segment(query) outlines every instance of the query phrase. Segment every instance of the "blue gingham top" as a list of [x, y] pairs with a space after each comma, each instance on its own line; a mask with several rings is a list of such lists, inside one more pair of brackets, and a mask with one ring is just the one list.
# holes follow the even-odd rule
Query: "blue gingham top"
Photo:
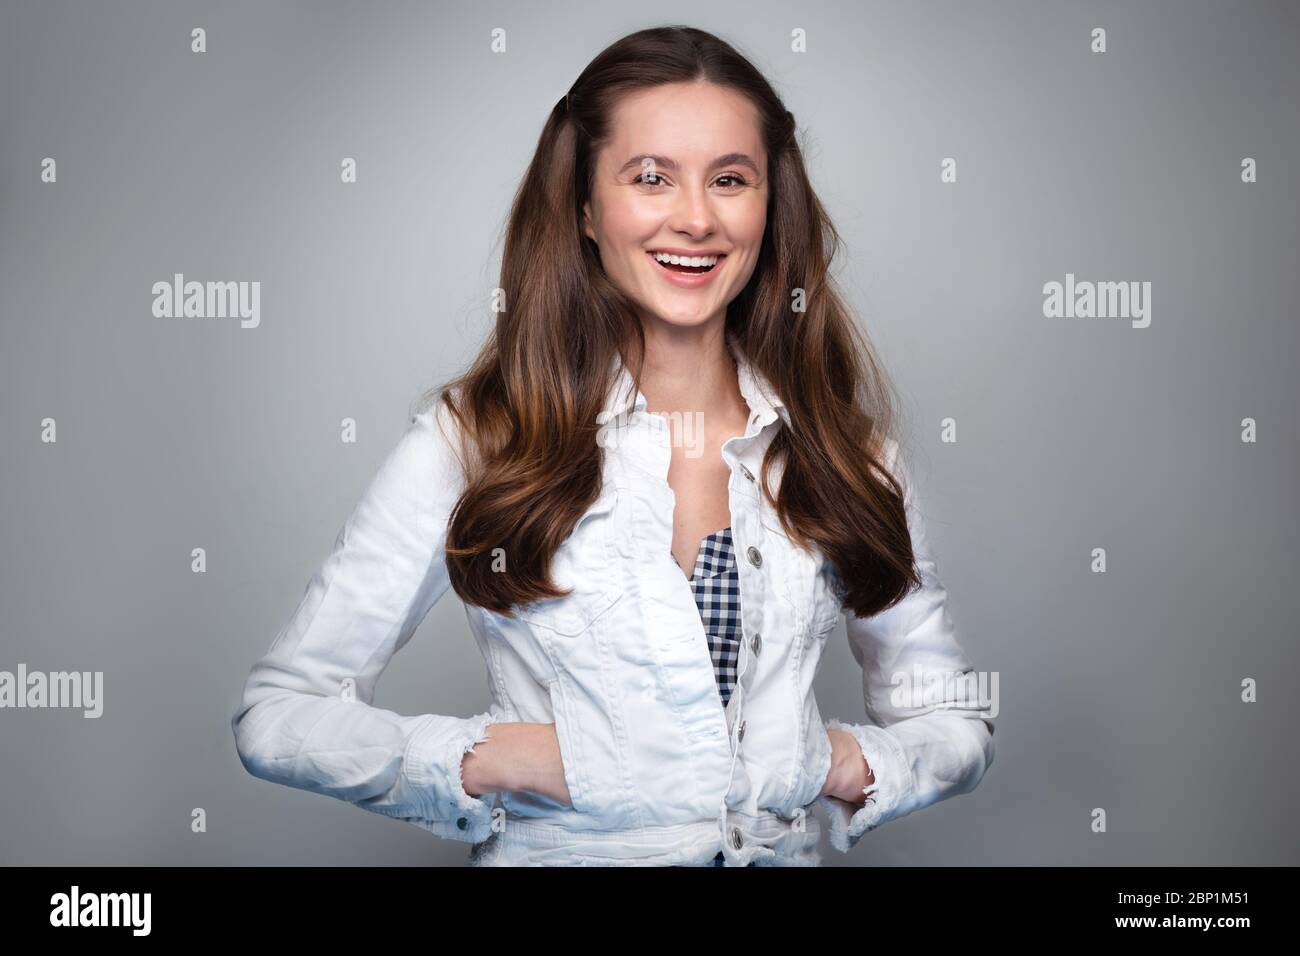
[[741, 634], [738, 575], [733, 548], [731, 528], [727, 527], [705, 537], [701, 544], [693, 572], [689, 580], [705, 631], [722, 702], [725, 707], [735, 686]]

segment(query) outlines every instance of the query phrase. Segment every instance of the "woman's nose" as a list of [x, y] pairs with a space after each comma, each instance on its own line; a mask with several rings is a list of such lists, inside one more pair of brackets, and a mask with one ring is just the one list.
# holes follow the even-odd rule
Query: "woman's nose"
[[676, 231], [688, 234], [695, 238], [702, 238], [712, 233], [717, 227], [716, 212], [705, 187], [701, 186], [687, 187], [678, 191], [670, 219], [669, 225]]

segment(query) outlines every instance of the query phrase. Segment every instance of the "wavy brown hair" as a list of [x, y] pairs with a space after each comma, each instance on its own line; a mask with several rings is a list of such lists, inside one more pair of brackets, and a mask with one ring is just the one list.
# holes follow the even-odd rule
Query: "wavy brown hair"
[[[506, 305], [477, 357], [465, 373], [435, 391], [460, 428], [466, 484], [448, 522], [446, 553], [451, 585], [463, 601], [505, 614], [518, 605], [565, 595], [550, 581], [550, 560], [601, 492], [603, 450], [597, 442], [598, 418], [613, 384], [614, 359], [621, 359], [639, 386], [646, 343], [635, 304], [604, 275], [596, 244], [582, 233], [582, 207], [590, 195], [597, 151], [608, 135], [613, 106], [625, 93], [661, 84], [706, 81], [743, 93], [756, 105], [769, 161], [769, 201], [766, 230], [751, 281], [727, 307], [726, 328], [753, 366], [766, 376], [787, 406], [792, 427], [778, 429], [762, 464], [761, 488], [788, 536], [803, 547], [815, 541], [839, 574], [845, 606], [864, 618], [887, 609], [920, 584], [904, 509], [904, 488], [881, 459], [891, 425], [891, 388], [832, 282], [829, 268], [841, 240], [811, 186], [796, 136], [795, 119], [760, 72], [733, 47], [710, 33], [683, 26], [664, 26], [629, 34], [606, 48], [586, 67], [549, 116], [512, 205], [505, 231], [500, 283]], [[493, 573], [491, 553], [509, 541], [509, 574]], [[774, 461], [785, 459], [778, 493], [774, 499], [767, 480]], [[790, 307], [795, 289], [804, 289], [805, 312]]]

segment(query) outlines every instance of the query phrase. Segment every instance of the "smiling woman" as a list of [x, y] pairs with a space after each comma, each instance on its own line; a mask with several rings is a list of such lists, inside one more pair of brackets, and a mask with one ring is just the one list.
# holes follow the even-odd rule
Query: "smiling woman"
[[[827, 816], [830, 845], [843, 853], [878, 825], [975, 787], [993, 758], [989, 704], [962, 692], [971, 665], [958, 643], [891, 422], [888, 385], [829, 275], [837, 237], [807, 177], [792, 117], [762, 73], [725, 41], [692, 27], [660, 27], [625, 36], [591, 61], [548, 117], [508, 218], [500, 284], [508, 304], [471, 368], [432, 396], [377, 474], [287, 627], [250, 677], [235, 725], [242, 759], [253, 774], [339, 797], [473, 846], [473, 865], [816, 865]], [[400, 716], [370, 705], [376, 681], [431, 607], [450, 588], [461, 598], [488, 669], [491, 705], [484, 714]], [[824, 720], [812, 689], [823, 652], [840, 614], [862, 678], [866, 724]], [[940, 697], [894, 694], [894, 673], [942, 677]]]
[[[657, 315], [679, 326], [696, 326], [722, 315], [753, 273], [765, 233], [768, 202], [767, 152], [757, 108], [743, 92], [701, 78], [687, 82], [664, 83], [628, 92], [611, 104], [611, 131], [593, 166], [590, 194], [583, 206], [583, 232], [595, 244], [604, 273], [637, 301], [642, 319]], [[640, 151], [644, 144], [655, 144], [656, 152]]]

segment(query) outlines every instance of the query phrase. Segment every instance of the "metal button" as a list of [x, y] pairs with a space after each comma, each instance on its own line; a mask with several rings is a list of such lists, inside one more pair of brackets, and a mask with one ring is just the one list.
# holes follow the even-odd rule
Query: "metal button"
[[468, 825], [468, 819], [463, 816], [458, 818], [457, 823], [457, 827], [462, 830], [467, 829]]
[[762, 563], [762, 558], [761, 554], [757, 548], [753, 546], [749, 546], [747, 549], [747, 555], [750, 563], [756, 567], [761, 567]]
[[746, 722], [742, 720], [739, 730], [738, 735], [738, 742], [742, 741], [745, 733]]
[[738, 850], [742, 848], [743, 844], [743, 838], [739, 828], [733, 827], [731, 833], [733, 847]]
[[752, 637], [750, 643], [751, 652], [755, 655], [759, 654], [761, 647], [761, 634], [755, 632]]
[[741, 471], [745, 478], [750, 481], [753, 482], [755, 479], [753, 475], [747, 467], [742, 464], [741, 467]]

